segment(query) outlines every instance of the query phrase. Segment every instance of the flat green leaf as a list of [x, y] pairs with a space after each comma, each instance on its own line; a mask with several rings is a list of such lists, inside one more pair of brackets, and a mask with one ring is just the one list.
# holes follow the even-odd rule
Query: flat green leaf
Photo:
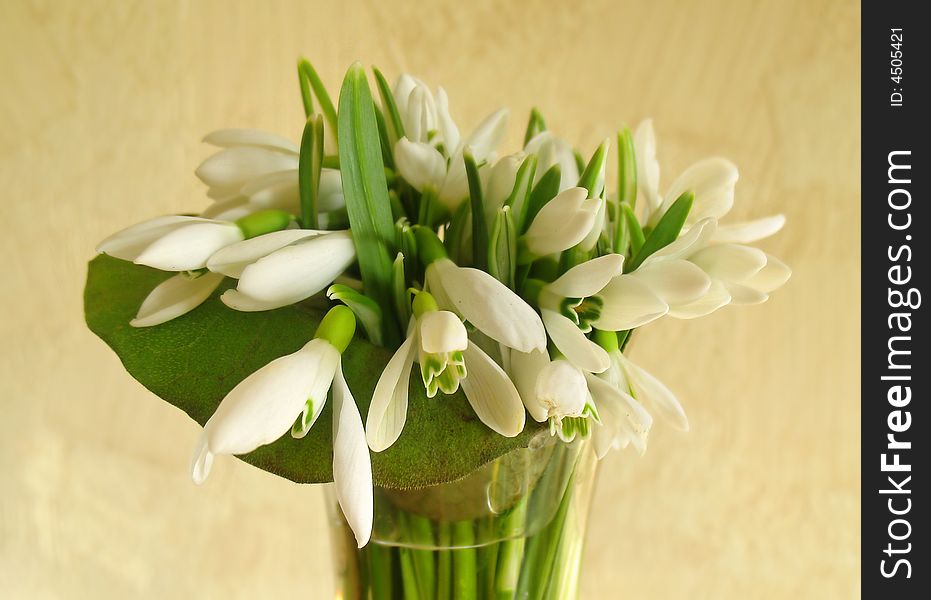
[[[339, 125], [338, 134], [342, 185], [365, 293], [381, 306], [391, 306], [392, 299], [391, 286], [393, 267], [389, 250], [394, 239], [394, 223], [385, 174], [373, 102], [363, 68], [357, 63], [347, 72], [340, 95]], [[392, 347], [401, 336], [397, 324], [393, 319], [383, 319], [385, 343]]]
[[527, 210], [523, 225], [520, 232], [524, 234], [536, 216], [543, 206], [551, 200], [558, 194], [561, 177], [561, 172], [559, 164], [554, 164], [551, 168], [546, 171], [534, 187], [528, 201]]
[[299, 166], [299, 191], [301, 210], [301, 216], [303, 227], [307, 229], [318, 229], [318, 213], [317, 204], [324, 152], [324, 128], [322, 116], [317, 115], [307, 119], [302, 137], [300, 149]]
[[515, 287], [515, 278], [517, 263], [517, 236], [515, 223], [512, 218], [511, 207], [505, 206], [498, 211], [492, 231], [488, 252], [488, 272], [497, 279], [512, 289]]
[[545, 121], [538, 109], [534, 108], [531, 111], [524, 137], [524, 147], [537, 135], [547, 129]]
[[472, 257], [474, 262], [473, 266], [481, 270], [487, 270], [488, 226], [485, 220], [484, 199], [478, 166], [468, 147], [463, 154], [469, 189], [471, 213], [473, 217], [472, 222]]
[[[242, 379], [277, 357], [296, 351], [310, 340], [326, 309], [319, 299], [271, 311], [256, 313], [236, 312], [223, 305], [216, 294], [192, 312], [164, 324], [147, 328], [134, 328], [128, 325], [151, 288], [173, 275], [102, 255], [90, 262], [84, 297], [87, 326], [114, 350], [129, 373], [144, 386], [203, 425], [224, 397]], [[453, 481], [518, 447], [525, 447], [542, 428], [530, 419], [524, 432], [515, 438], [505, 438], [491, 431], [479, 421], [462, 393], [427, 399], [418, 372], [412, 371], [407, 425], [398, 442], [385, 452], [372, 454], [375, 484], [402, 490]], [[299, 440], [288, 435], [241, 458], [249, 464], [299, 483], [320, 483], [332, 480], [331, 410], [329, 401], [322, 415], [306, 437]], [[364, 420], [376, 382], [392, 353], [357, 336], [343, 355], [343, 370]], [[230, 279], [220, 291], [234, 283]], [[190, 440], [192, 450], [196, 440]]]
[[646, 239], [639, 251], [629, 263], [625, 265], [625, 272], [632, 272], [641, 265], [645, 259], [658, 250], [664, 247], [677, 239], [689, 213], [694, 199], [694, 194], [690, 191], [685, 191], [669, 208]]
[[341, 302], [351, 309], [357, 320], [361, 324], [369, 339], [377, 346], [383, 346], [382, 333], [382, 310], [374, 301], [360, 292], [342, 284], [334, 284], [327, 289], [327, 296], [330, 300]]
[[393, 93], [385, 78], [379, 69], [373, 67], [373, 71], [381, 100], [386, 123], [392, 145], [406, 135]]
[[504, 204], [511, 207], [513, 220], [517, 229], [523, 230], [528, 211], [529, 199], [531, 192], [537, 164], [537, 159], [536, 155], [529, 155], [521, 164], [517, 172], [515, 179], [515, 184], [509, 196]]
[[[303, 58], [299, 61], [299, 70], [303, 75], [309, 85], [312, 89], [321, 107], [322, 112], [333, 131], [336, 131], [338, 126], [336, 110], [322, 81], [312, 64], [307, 59]], [[302, 82], [302, 95], [305, 86]], [[308, 105], [305, 101], [305, 110]], [[311, 111], [308, 115], [312, 114], [312, 105]]]
[[[621, 218], [628, 236], [632, 256], [636, 256], [639, 253], [645, 242], [645, 237], [638, 220], [631, 206], [625, 202], [621, 204]], [[625, 251], [621, 248], [621, 252]]]
[[608, 141], [606, 140], [598, 147], [590, 160], [583, 170], [578, 183], [578, 187], [586, 188], [589, 192], [588, 197], [591, 198], [599, 197], [603, 190], [605, 169], [608, 147]]

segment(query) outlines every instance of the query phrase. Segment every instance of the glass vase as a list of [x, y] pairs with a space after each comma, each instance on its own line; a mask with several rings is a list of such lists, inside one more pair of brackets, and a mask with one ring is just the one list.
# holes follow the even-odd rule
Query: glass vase
[[565, 443], [542, 433], [528, 447], [510, 452], [457, 481], [415, 490], [375, 489], [375, 519], [371, 542], [359, 550], [330, 488], [327, 492], [336, 582], [336, 597], [351, 600], [403, 599], [407, 600], [548, 599], [570, 600], [577, 597], [584, 537], [597, 462], [588, 439]]

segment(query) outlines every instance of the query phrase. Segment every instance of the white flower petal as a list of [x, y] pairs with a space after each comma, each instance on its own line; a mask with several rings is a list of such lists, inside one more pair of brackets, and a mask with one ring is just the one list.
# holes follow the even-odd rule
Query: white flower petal
[[707, 292], [711, 285], [711, 280], [705, 272], [692, 262], [680, 259], [659, 261], [650, 264], [642, 265], [632, 275], [649, 286], [652, 292], [670, 306], [688, 304], [700, 298]]
[[668, 306], [658, 295], [654, 293], [646, 283], [631, 275], [623, 275], [614, 279], [603, 289], [599, 295], [604, 302], [600, 316], [591, 324], [597, 328], [609, 331], [616, 331], [627, 330], [642, 326], [664, 315], [668, 310]]
[[232, 309], [243, 312], [260, 312], [279, 308], [300, 302], [303, 298], [283, 298], [273, 301], [258, 300], [247, 295], [235, 289], [227, 289], [220, 297], [221, 301], [227, 306]]
[[298, 156], [289, 152], [279, 152], [257, 147], [240, 146], [222, 150], [207, 158], [197, 169], [195, 173], [199, 179], [209, 186], [223, 188], [240, 187], [254, 178], [273, 172], [298, 169]]
[[[460, 149], [449, 159], [449, 167], [444, 176], [437, 193], [437, 198], [453, 213], [463, 200], [469, 197], [469, 193], [468, 180], [462, 150]], [[479, 168], [480, 173], [486, 169], [484, 165]]]
[[305, 299], [321, 291], [348, 268], [355, 259], [355, 249], [349, 231], [337, 231], [291, 244], [260, 259], [243, 270], [237, 289], [257, 300], [273, 302], [282, 299]]
[[560, 168], [560, 180], [559, 191], [561, 192], [577, 185], [580, 177], [572, 146], [567, 142], [555, 136], [549, 131], [543, 131], [534, 136], [526, 145], [523, 151], [527, 154], [536, 154], [538, 159], [538, 165], [535, 173], [534, 184], [553, 166], [558, 164]]
[[366, 421], [366, 437], [369, 447], [376, 452], [380, 452], [391, 446], [399, 437], [406, 421], [410, 373], [416, 353], [417, 334], [408, 336], [389, 361], [375, 386]]
[[688, 258], [697, 251], [705, 247], [712, 238], [717, 228], [717, 220], [713, 218], [707, 218], [700, 221], [681, 234], [679, 238], [650, 255], [643, 263], [643, 265], [662, 260], [673, 260], [683, 258]]
[[337, 366], [333, 389], [333, 475], [337, 499], [344, 515], [354, 534], [359, 548], [367, 544], [371, 536], [374, 513], [373, 476], [370, 457], [360, 413], [342, 372], [341, 366]]
[[232, 244], [221, 249], [212, 255], [208, 260], [206, 265], [209, 270], [235, 278], [239, 278], [246, 267], [250, 264], [280, 249], [298, 241], [330, 233], [325, 231], [298, 229], [287, 229], [266, 234]]
[[766, 254], [767, 261], [766, 265], [759, 271], [749, 278], [742, 281], [740, 284], [768, 294], [785, 284], [791, 276], [792, 272], [790, 268], [780, 260], [773, 256]]
[[598, 199], [587, 199], [587, 189], [575, 187], [560, 193], [546, 204], [538, 213], [523, 237], [528, 249], [537, 256], [544, 256], [565, 250], [583, 241], [592, 229], [599, 210], [603, 202]]
[[251, 204], [263, 208], [274, 208], [294, 213], [299, 213], [300, 209], [298, 170], [289, 170], [269, 173], [255, 178], [242, 186], [240, 191], [241, 195], [247, 197]]
[[611, 364], [607, 352], [596, 343], [588, 339], [582, 331], [568, 318], [556, 312], [543, 309], [542, 318], [551, 339], [560, 352], [574, 365], [586, 371], [598, 373], [605, 371]]
[[436, 354], [457, 351], [464, 351], [468, 344], [468, 340], [466, 328], [458, 316], [451, 312], [443, 310], [427, 312], [418, 319], [420, 334], [420, 342], [422, 351], [429, 354]]
[[506, 131], [508, 112], [507, 108], [502, 108], [487, 116], [476, 128], [465, 142], [466, 146], [470, 147], [477, 162], [484, 160], [498, 147]]
[[622, 274], [624, 261], [624, 256], [619, 254], [608, 254], [582, 263], [572, 268], [553, 282], [546, 286], [547, 290], [559, 296], [569, 298], [584, 298], [595, 295], [614, 278]]
[[713, 237], [714, 242], [725, 243], [735, 243], [744, 244], [754, 242], [770, 236], [781, 230], [785, 224], [786, 220], [785, 215], [778, 214], [754, 220], [730, 224], [720, 225]]
[[452, 308], [486, 335], [507, 346], [523, 352], [528, 352], [535, 348], [542, 349], [546, 347], [546, 334], [539, 316], [527, 303], [494, 277], [478, 269], [457, 267], [450, 259], [440, 259], [431, 264], [427, 269], [426, 277], [430, 290], [438, 289], [440, 294], [434, 293], [438, 301], [448, 301], [446, 308]]
[[235, 224], [224, 222], [208, 222], [187, 224], [172, 230], [155, 241], [136, 257], [135, 263], [167, 271], [184, 271], [204, 268], [210, 256], [220, 249], [243, 239], [242, 231]]
[[206, 273], [194, 279], [182, 274], [175, 275], [160, 284], [152, 290], [143, 302], [135, 318], [129, 322], [132, 327], [147, 327], [161, 324], [187, 313], [197, 307], [208, 298], [224, 279], [223, 275], [214, 273]]
[[209, 451], [214, 454], [245, 454], [276, 440], [289, 430], [297, 417], [302, 411], [317, 379], [332, 380], [340, 358], [339, 352], [325, 340], [315, 339], [293, 354], [276, 359], [244, 379], [225, 397], [204, 427]]
[[510, 374], [518, 390], [524, 405], [534, 420], [538, 422], [545, 422], [548, 417], [548, 408], [541, 403], [536, 393], [536, 382], [541, 370], [551, 362], [547, 351], [534, 350], [528, 353], [514, 351], [510, 351]]
[[634, 393], [635, 398], [640, 402], [648, 405], [656, 411], [665, 420], [682, 431], [688, 431], [689, 427], [688, 420], [684, 410], [674, 394], [660, 381], [651, 374], [634, 363], [622, 354], [618, 353], [620, 362], [625, 370]]
[[552, 361], [540, 371], [535, 386], [537, 402], [542, 404], [548, 410], [548, 416], [558, 418], [580, 416], [584, 409], [588, 398], [588, 389], [585, 377], [580, 369], [572, 364], [567, 360], [557, 359]]
[[149, 245], [169, 232], [182, 226], [196, 223], [211, 222], [206, 219], [198, 217], [177, 215], [169, 215], [150, 219], [126, 228], [113, 234], [102, 241], [96, 248], [97, 252], [109, 255], [119, 259], [132, 261]]
[[397, 142], [394, 149], [394, 157], [398, 171], [405, 180], [418, 191], [423, 191], [428, 185], [438, 189], [446, 175], [446, 162], [442, 155], [431, 145], [419, 142], [413, 142], [404, 137]]
[[436, 104], [437, 126], [444, 145], [449, 153], [459, 146], [460, 136], [459, 131], [449, 112], [449, 102], [447, 94], [443, 88], [439, 87], [437, 91], [436, 100]]
[[671, 306], [668, 315], [671, 317], [679, 319], [690, 319], [705, 316], [726, 305], [731, 301], [731, 295], [724, 283], [719, 280], [712, 280], [711, 285], [706, 293], [696, 300], [690, 303]]
[[299, 154], [299, 147], [288, 139], [273, 133], [260, 130], [240, 128], [229, 128], [214, 131], [206, 135], [202, 141], [208, 144], [225, 148], [240, 146], [251, 146]]
[[583, 240], [579, 244], [580, 249], [588, 252], [594, 249], [600, 238], [605, 228], [605, 223], [607, 212], [606, 201], [600, 197], [596, 199], [598, 208], [596, 214], [589, 232]]
[[652, 418], [639, 401], [600, 378], [590, 374], [585, 377], [605, 430], [596, 436], [596, 452], [601, 459], [611, 448], [630, 442], [642, 454], [645, 449], [647, 435], [652, 426]]
[[680, 195], [687, 191], [692, 191], [694, 195], [693, 205], [688, 217], [688, 222], [693, 223], [707, 217], [721, 218], [731, 209], [734, 199], [734, 189], [739, 176], [737, 168], [732, 162], [722, 158], [708, 158], [694, 164], [685, 170], [673, 183], [666, 193], [661, 210], [654, 213], [650, 224], [655, 225], [658, 220]]
[[256, 211], [258, 208], [250, 204], [247, 197], [238, 196], [225, 200], [216, 201], [199, 215], [205, 218], [214, 220], [235, 221]]
[[200, 485], [204, 483], [209, 475], [214, 461], [214, 454], [210, 452], [206, 435], [201, 433], [196, 446], [192, 459], [191, 466], [192, 480], [196, 485]]
[[719, 244], [700, 250], [688, 259], [700, 267], [713, 278], [720, 279], [726, 282], [733, 282], [738, 283], [750, 278], [761, 270], [767, 264], [767, 257], [764, 252], [756, 248], [732, 244]]
[[483, 198], [486, 220], [489, 224], [493, 223], [498, 211], [504, 204], [514, 188], [517, 173], [523, 161], [527, 157], [522, 152], [506, 156], [497, 161], [489, 171], [488, 179], [484, 187], [484, 194]]
[[731, 297], [731, 304], [738, 305], [752, 305], [764, 303], [769, 298], [768, 294], [759, 290], [748, 287], [744, 285], [732, 283], [724, 283]]
[[652, 119], [646, 119], [639, 124], [634, 135], [634, 143], [636, 159], [638, 189], [645, 200], [649, 215], [658, 209], [661, 203], [661, 197], [659, 193], [660, 167], [656, 153], [656, 140]]
[[519, 434], [524, 428], [526, 413], [520, 397], [514, 385], [503, 369], [474, 344], [470, 342], [464, 353], [465, 362], [468, 374], [461, 382], [462, 389], [476, 414], [483, 423], [496, 432], [506, 437], [513, 437]]

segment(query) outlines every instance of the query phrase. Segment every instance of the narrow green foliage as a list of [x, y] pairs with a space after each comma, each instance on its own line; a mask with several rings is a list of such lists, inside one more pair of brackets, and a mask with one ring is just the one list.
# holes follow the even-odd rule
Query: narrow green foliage
[[524, 147], [537, 135], [547, 129], [545, 121], [537, 108], [533, 108], [531, 111], [524, 138]]
[[511, 206], [514, 223], [519, 230], [524, 230], [523, 224], [526, 220], [531, 192], [537, 165], [537, 157], [534, 155], [529, 155], [522, 163], [518, 170], [515, 180], [515, 185], [504, 205]]
[[297, 71], [305, 117], [309, 119], [314, 113], [313, 99], [310, 85], [303, 66], [305, 59], [299, 59], [297, 66]]
[[[302, 58], [299, 62], [299, 68], [314, 94], [329, 125], [333, 131], [337, 131], [338, 126], [337, 113], [322, 81], [313, 66], [306, 58]], [[302, 84], [302, 94], [303, 92], [304, 84]], [[305, 101], [305, 112], [307, 105]]]
[[[645, 242], [645, 235], [633, 210], [630, 205], [625, 202], [621, 204], [621, 219], [625, 225], [628, 236], [629, 244], [631, 251], [631, 256], [635, 256], [639, 253]], [[618, 250], [623, 253], [624, 249]]]
[[[391, 306], [392, 297], [391, 293], [393, 266], [389, 251], [395, 232], [376, 123], [374, 106], [364, 71], [357, 62], [347, 72], [340, 95], [340, 109], [338, 130], [342, 185], [359, 265], [366, 294], [381, 306]], [[383, 319], [385, 344], [391, 346], [399, 340], [400, 334], [393, 319]]]
[[517, 264], [517, 233], [510, 206], [505, 206], [498, 210], [488, 248], [488, 272], [497, 279], [512, 289], [515, 287], [515, 272]]
[[456, 211], [445, 231], [444, 244], [450, 257], [458, 264], [464, 266], [471, 265], [472, 259], [470, 240], [466, 235], [471, 225], [471, 202], [462, 202]]
[[604, 173], [609, 143], [606, 139], [596, 150], [581, 174], [578, 186], [587, 189], [589, 193], [588, 197], [593, 198], [597, 197], [601, 194], [604, 183]]
[[410, 318], [410, 312], [411, 308], [407, 296], [407, 278], [405, 272], [405, 261], [404, 254], [399, 252], [393, 264], [392, 288], [393, 302], [394, 307], [398, 320], [401, 325], [402, 330], [405, 328]]
[[525, 233], [543, 206], [551, 200], [558, 194], [561, 178], [561, 170], [559, 165], [555, 164], [544, 173], [532, 190], [527, 205], [526, 214], [519, 233]]
[[318, 229], [318, 212], [317, 208], [320, 182], [324, 151], [324, 123], [321, 115], [316, 115], [308, 118], [305, 124], [300, 147], [299, 170], [299, 190], [302, 226], [307, 229]]
[[382, 325], [383, 317], [381, 307], [371, 299], [360, 292], [342, 284], [333, 284], [327, 291], [327, 295], [330, 300], [341, 302], [351, 309], [357, 319], [362, 325], [370, 341], [377, 346], [383, 346]]
[[469, 187], [471, 212], [473, 216], [472, 223], [472, 248], [473, 266], [481, 270], [488, 271], [488, 225], [485, 221], [484, 201], [480, 177], [475, 159], [470, 151], [466, 149], [463, 154]]
[[453, 544], [461, 547], [453, 553], [453, 567], [454, 573], [453, 582], [454, 600], [473, 600], [477, 597], [477, 559], [476, 550], [472, 547], [475, 543], [475, 533], [472, 521], [458, 521], [453, 524]]
[[625, 272], [632, 272], [641, 265], [645, 259], [655, 252], [669, 244], [677, 239], [692, 206], [694, 195], [691, 191], [685, 191], [669, 208], [646, 239], [639, 251], [629, 263], [625, 265]]
[[394, 169], [394, 162], [391, 150], [394, 147], [390, 140], [384, 116], [381, 110], [376, 107], [375, 114], [378, 129], [383, 161], [386, 168], [386, 178], [388, 174], [387, 171]]
[[637, 167], [633, 137], [629, 129], [625, 127], [618, 134], [617, 142], [618, 146], [618, 185], [617, 202], [621, 204], [627, 202], [631, 208], [636, 208], [637, 190]]
[[404, 137], [405, 133], [402, 120], [399, 113], [393, 93], [385, 78], [378, 68], [373, 67], [373, 71], [381, 100], [388, 132], [392, 147], [400, 138]]

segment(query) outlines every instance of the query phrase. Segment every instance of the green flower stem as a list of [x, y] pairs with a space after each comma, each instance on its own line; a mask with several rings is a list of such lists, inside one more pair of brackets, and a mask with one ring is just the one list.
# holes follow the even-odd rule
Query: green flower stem
[[[439, 550], [437, 558], [437, 592], [436, 596], [437, 600], [450, 600], [451, 596], [452, 578], [452, 567], [453, 551], [449, 550]], [[438, 543], [441, 548], [448, 548], [452, 542], [452, 528], [450, 523], [441, 521], [438, 525]]]
[[404, 600], [420, 600], [418, 581], [415, 571], [413, 557], [412, 555], [413, 551], [407, 548], [398, 548], [400, 561], [401, 579], [403, 583]]
[[504, 536], [513, 537], [500, 543], [501, 548], [498, 554], [498, 559], [495, 577], [495, 598], [501, 600], [513, 598], [517, 588], [526, 541], [520, 534], [523, 528], [527, 513], [528, 495], [521, 498], [504, 518], [503, 531]]
[[[480, 586], [479, 593], [482, 598], [495, 598], [495, 586], [497, 563], [498, 556], [500, 549], [500, 543], [491, 543], [480, 547], [478, 550], [478, 574]], [[481, 522], [480, 527], [483, 534], [478, 538], [481, 540], [488, 539], [494, 536], [494, 522], [486, 519]]]
[[453, 524], [453, 545], [459, 547], [454, 552], [453, 558], [454, 566], [454, 579], [453, 583], [455, 600], [474, 600], [477, 595], [477, 580], [476, 549], [469, 547], [475, 544], [475, 534], [472, 521], [458, 521]]
[[370, 574], [369, 589], [371, 593], [371, 600], [391, 600], [393, 584], [392, 579], [393, 574], [391, 549], [387, 547], [372, 543], [367, 546], [365, 551], [370, 567]]
[[[411, 550], [411, 554], [421, 597], [426, 598], [435, 598], [436, 577], [433, 550]], [[406, 527], [413, 543], [427, 547], [432, 547], [436, 544], [433, 536], [431, 523], [426, 517], [410, 514], [406, 520]]]

